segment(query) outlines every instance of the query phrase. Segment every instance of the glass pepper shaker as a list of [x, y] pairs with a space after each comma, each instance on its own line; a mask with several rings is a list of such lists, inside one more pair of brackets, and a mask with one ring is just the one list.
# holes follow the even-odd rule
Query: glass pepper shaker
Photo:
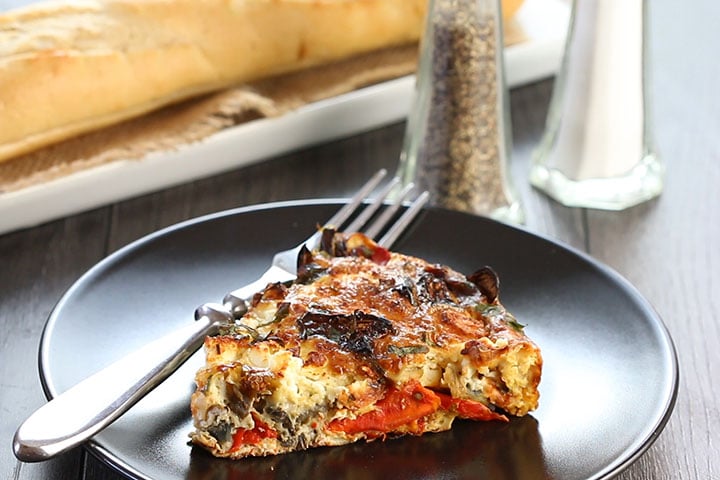
[[499, 0], [429, 0], [425, 29], [421, 43], [414, 101], [408, 119], [398, 174], [406, 185], [413, 181], [419, 188], [430, 191], [432, 205], [488, 216], [511, 223], [523, 223], [523, 212], [511, 186], [508, 164], [511, 153], [511, 137], [508, 92], [505, 82], [503, 47], [502, 18]]

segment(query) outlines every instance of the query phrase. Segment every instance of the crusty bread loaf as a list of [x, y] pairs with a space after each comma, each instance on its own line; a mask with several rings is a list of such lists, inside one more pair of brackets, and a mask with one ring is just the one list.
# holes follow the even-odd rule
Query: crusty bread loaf
[[[416, 42], [421, 35], [427, 0], [62, 0], [46, 1], [0, 15], [0, 162], [73, 136], [110, 125], [193, 96], [265, 77], [326, 63], [387, 47]], [[503, 15], [506, 20], [515, 13], [522, 0], [502, 0]]]
[[160, 106], [202, 93], [262, 77], [298, 69], [391, 45], [417, 41], [421, 31], [426, 0], [77, 0], [60, 2], [46, 2], [0, 15], [0, 161], [62, 139], [145, 113]]

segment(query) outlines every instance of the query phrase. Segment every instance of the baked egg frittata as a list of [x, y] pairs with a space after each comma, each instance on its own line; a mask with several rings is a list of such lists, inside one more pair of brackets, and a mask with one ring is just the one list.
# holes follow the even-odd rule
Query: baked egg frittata
[[455, 418], [507, 421], [507, 415], [522, 416], [537, 407], [542, 364], [540, 349], [523, 333], [523, 328], [498, 301], [498, 277], [486, 266], [468, 277], [444, 266], [382, 248], [362, 234], [341, 234], [325, 229], [321, 249], [300, 253], [297, 281], [287, 284], [271, 284], [253, 297], [248, 311], [240, 320], [205, 340], [206, 364], [196, 375], [197, 388], [190, 401], [195, 428], [191, 440], [219, 457], [237, 458], [277, 454], [319, 446], [331, 446], [392, 436], [449, 430]]

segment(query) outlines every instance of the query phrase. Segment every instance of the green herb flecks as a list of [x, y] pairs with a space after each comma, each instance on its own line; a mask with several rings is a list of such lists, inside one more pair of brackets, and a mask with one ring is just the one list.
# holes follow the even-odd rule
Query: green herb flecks
[[506, 314], [506, 320], [508, 325], [514, 330], [519, 333], [523, 333], [526, 325], [524, 325], [518, 322], [510, 313]]
[[506, 312], [503, 307], [497, 305], [482, 303], [477, 303], [474, 308], [479, 313], [483, 316], [488, 317], [501, 319], [505, 316]]
[[279, 322], [283, 320], [288, 314], [290, 310], [290, 302], [283, 302], [278, 305], [278, 308], [272, 320], [263, 324], [258, 325], [257, 328], [265, 327]]
[[504, 321], [514, 330], [519, 333], [523, 333], [524, 331], [525, 325], [519, 323], [515, 317], [504, 309], [502, 306], [482, 303], [475, 304], [475, 310], [483, 316], [487, 318], [500, 321]]
[[416, 354], [427, 353], [429, 350], [428, 346], [424, 345], [413, 345], [398, 347], [400, 346], [390, 345], [388, 348], [388, 353], [400, 356], [404, 356], [410, 354]]

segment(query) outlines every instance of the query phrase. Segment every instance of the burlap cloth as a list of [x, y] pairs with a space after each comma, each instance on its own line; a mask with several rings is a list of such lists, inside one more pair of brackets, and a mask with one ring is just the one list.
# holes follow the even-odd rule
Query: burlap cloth
[[[222, 130], [259, 118], [278, 116], [306, 104], [332, 97], [373, 84], [414, 73], [417, 60], [417, 45], [413, 44], [374, 52], [339, 62], [252, 83], [166, 107], [153, 113], [71, 139], [0, 163], [0, 193], [18, 190], [103, 164], [120, 160], [139, 160], [151, 152], [171, 151], [179, 146], [203, 140]], [[505, 44], [509, 45], [524, 40], [523, 33], [510, 23], [506, 25]]]

